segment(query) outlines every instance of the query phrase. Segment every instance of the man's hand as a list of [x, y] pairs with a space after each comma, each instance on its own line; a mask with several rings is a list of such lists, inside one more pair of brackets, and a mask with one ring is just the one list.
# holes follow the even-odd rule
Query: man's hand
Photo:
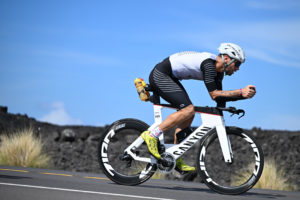
[[246, 87], [242, 89], [242, 96], [245, 98], [252, 98], [256, 93], [256, 89], [254, 85], [250, 85], [246, 86]]

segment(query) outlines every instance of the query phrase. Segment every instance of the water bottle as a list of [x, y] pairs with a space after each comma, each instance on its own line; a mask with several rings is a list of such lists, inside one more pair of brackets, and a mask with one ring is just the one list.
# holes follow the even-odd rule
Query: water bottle
[[146, 84], [142, 78], [136, 78], [134, 82], [135, 86], [137, 89], [137, 91], [141, 100], [144, 101], [148, 101], [148, 99], [150, 95], [148, 91], [145, 91]]

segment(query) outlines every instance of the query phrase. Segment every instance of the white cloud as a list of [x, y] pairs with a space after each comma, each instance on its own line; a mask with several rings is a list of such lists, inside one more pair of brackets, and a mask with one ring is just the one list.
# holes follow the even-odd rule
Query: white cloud
[[64, 104], [61, 102], [55, 102], [50, 105], [51, 110], [52, 111], [38, 120], [42, 121], [47, 122], [59, 125], [81, 125], [82, 123], [82, 121], [78, 119], [75, 119], [70, 116], [65, 109]]
[[229, 33], [230, 35], [235, 36], [241, 41], [245, 44], [246, 53], [250, 56], [267, 62], [283, 66], [295, 67], [300, 68], [300, 60], [298, 56], [300, 52], [299, 47], [300, 43], [300, 39], [299, 35], [300, 31], [300, 20], [296, 19], [298, 20], [280, 21], [259, 22], [253, 23], [249, 23], [237, 29], [237, 34], [233, 32]]
[[272, 42], [273, 46], [284, 45], [293, 45], [295, 46], [300, 44], [300, 39], [299, 35], [300, 29], [300, 19], [287, 19], [285, 20], [278, 20], [254, 22], [248, 22], [236, 27], [235, 31], [230, 31], [229, 33], [234, 36], [240, 38], [254, 39], [260, 41], [268, 42]]
[[296, 0], [284, 0], [286, 1], [278, 0], [253, 0], [249, 1], [246, 1], [244, 2], [246, 7], [254, 9], [265, 10], [280, 10], [295, 9], [300, 7], [300, 2]]
[[283, 58], [277, 57], [271, 54], [267, 51], [263, 51], [258, 49], [254, 49], [248, 48], [247, 51], [247, 56], [248, 56], [265, 61], [266, 62], [272, 63], [278, 65], [284, 66], [295, 67], [300, 69], [300, 62], [299, 62], [295, 60], [294, 61], [289, 59], [288, 60]]
[[290, 19], [288, 20], [253, 21], [252, 22], [232, 23], [229, 25], [225, 22], [223, 23], [219, 21], [210, 21], [210, 25], [216, 25], [208, 32], [202, 30], [187, 32], [186, 31], [176, 35], [181, 40], [187, 41], [191, 44], [194, 44], [199, 47], [200, 46], [215, 51], [220, 42], [231, 42], [239, 44], [245, 49], [246, 55], [248, 58], [250, 57], [281, 66], [294, 67], [300, 68], [300, 61], [299, 57], [300, 51], [299, 47], [300, 45], [300, 19]]

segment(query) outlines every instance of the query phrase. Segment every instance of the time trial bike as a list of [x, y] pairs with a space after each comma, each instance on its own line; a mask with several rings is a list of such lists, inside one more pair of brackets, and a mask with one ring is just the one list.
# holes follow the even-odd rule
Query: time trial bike
[[[217, 193], [226, 194], [240, 194], [245, 192], [252, 188], [259, 179], [262, 173], [264, 164], [264, 158], [262, 148], [251, 134], [238, 127], [226, 127], [223, 112], [227, 112], [243, 116], [245, 114], [244, 110], [231, 107], [205, 107], [195, 106], [195, 112], [201, 116], [202, 121], [202, 125], [190, 131], [184, 130], [178, 134], [178, 144], [166, 144], [164, 138], [164, 133], [159, 138], [159, 151], [162, 158], [159, 160], [155, 159], [149, 152], [146, 144], [140, 134], [146, 130], [152, 130], [158, 126], [162, 121], [162, 108], [179, 109], [169, 104], [161, 104], [159, 95], [154, 92], [150, 99], [154, 107], [154, 123], [150, 126], [141, 120], [128, 118], [119, 120], [111, 124], [106, 130], [101, 137], [98, 149], [98, 159], [100, 166], [107, 177], [116, 183], [126, 185], [137, 185], [146, 181], [158, 170], [164, 173], [169, 173], [176, 169], [176, 160], [184, 154], [194, 146], [198, 143], [197, 155], [189, 156], [195, 158], [196, 169], [202, 180], [206, 185]], [[146, 90], [151, 92], [151, 87], [147, 86]]]

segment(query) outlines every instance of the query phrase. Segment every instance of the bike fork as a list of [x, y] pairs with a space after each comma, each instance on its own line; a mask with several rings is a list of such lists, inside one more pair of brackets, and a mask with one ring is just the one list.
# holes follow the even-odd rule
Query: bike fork
[[232, 151], [231, 147], [230, 140], [226, 132], [225, 123], [224, 119], [222, 115], [212, 115], [204, 113], [201, 113], [201, 116], [203, 123], [204, 124], [209, 127], [215, 127], [219, 139], [220, 145], [223, 155], [224, 161], [227, 163], [232, 163], [232, 157], [233, 159]]
[[224, 159], [225, 162], [228, 163], [232, 163], [233, 154], [232, 152], [230, 140], [229, 135], [227, 135], [225, 126], [223, 125], [218, 125], [217, 124], [216, 129], [220, 144]]

